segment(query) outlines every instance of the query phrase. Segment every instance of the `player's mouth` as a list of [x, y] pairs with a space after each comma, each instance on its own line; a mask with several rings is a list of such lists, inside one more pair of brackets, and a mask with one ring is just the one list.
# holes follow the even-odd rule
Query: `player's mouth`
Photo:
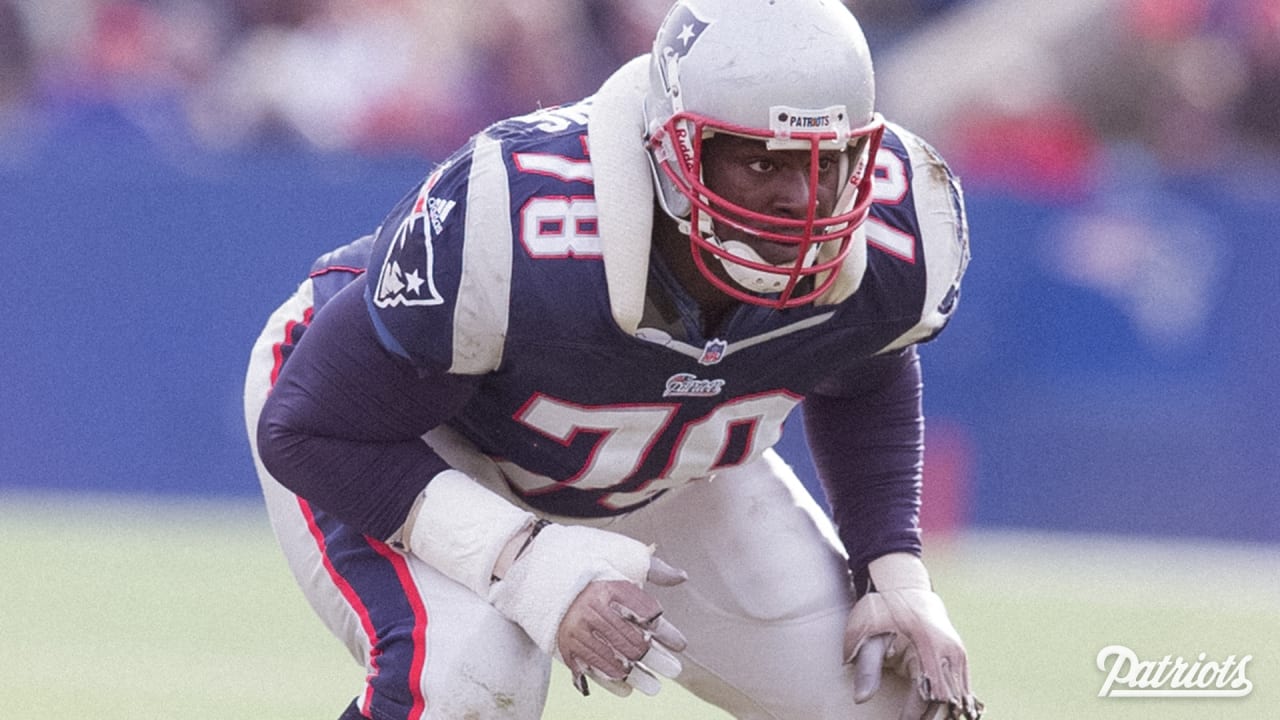
[[748, 242], [766, 263], [773, 265], [790, 265], [795, 263], [801, 252], [801, 245], [797, 243], [790, 243], [759, 239]]
[[[803, 228], [789, 227], [768, 226], [749, 231], [730, 228], [728, 232], [717, 234], [722, 241], [738, 241], [751, 247], [765, 263], [777, 266], [786, 266], [793, 265], [809, 245], [804, 242], [805, 233]], [[758, 235], [759, 231], [777, 237], [795, 237], [794, 241], [787, 239], [772, 239]]]

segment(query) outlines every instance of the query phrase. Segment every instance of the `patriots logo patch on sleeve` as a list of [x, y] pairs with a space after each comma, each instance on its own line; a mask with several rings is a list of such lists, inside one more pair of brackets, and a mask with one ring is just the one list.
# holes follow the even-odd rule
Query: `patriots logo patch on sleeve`
[[432, 242], [432, 233], [428, 232], [428, 214], [432, 227], [438, 232], [454, 203], [441, 203], [427, 196], [425, 190], [409, 213], [400, 223], [381, 266], [374, 295], [374, 304], [380, 308], [404, 306], [430, 306], [443, 304], [444, 300], [436, 288], [434, 277], [434, 250]]

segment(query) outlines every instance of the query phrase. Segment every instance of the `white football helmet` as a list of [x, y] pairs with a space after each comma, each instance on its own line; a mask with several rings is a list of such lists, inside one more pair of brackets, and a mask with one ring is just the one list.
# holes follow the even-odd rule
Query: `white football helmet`
[[[661, 206], [690, 237], [695, 264], [714, 286], [741, 301], [783, 309], [811, 302], [830, 287], [871, 207], [873, 173], [869, 170], [883, 134], [884, 121], [874, 110], [874, 79], [869, 49], [857, 20], [838, 0], [680, 0], [668, 13], [657, 34], [651, 58], [649, 89], [645, 102], [647, 141]], [[711, 191], [702, 181], [702, 142], [719, 132], [763, 140], [770, 150], [804, 150], [811, 153], [814, 174], [806, 218], [773, 216], [749, 210]], [[818, 217], [816, 171], [820, 151], [847, 150], [842, 156], [841, 195], [831, 216]], [[777, 266], [768, 262], [743, 242], [718, 240], [713, 230], [716, 221], [769, 241], [801, 245], [797, 260]], [[733, 282], [729, 283], [709, 269], [701, 249], [718, 259]], [[800, 284], [812, 276], [812, 286], [801, 289]]]

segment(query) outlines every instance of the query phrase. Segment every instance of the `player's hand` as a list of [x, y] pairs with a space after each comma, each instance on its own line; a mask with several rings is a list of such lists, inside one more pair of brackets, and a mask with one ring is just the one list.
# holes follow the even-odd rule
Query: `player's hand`
[[489, 589], [489, 601], [505, 616], [520, 625], [541, 649], [561, 659], [574, 673], [576, 685], [582, 690], [588, 675], [615, 693], [627, 694], [633, 686], [645, 692], [656, 692], [658, 675], [673, 677], [681, 671], [679, 660], [670, 652], [684, 650], [685, 639], [662, 615], [657, 601], [642, 589], [646, 581], [661, 585], [674, 585], [685, 580], [685, 574], [652, 557], [651, 547], [618, 533], [581, 526], [551, 524], [544, 527]]
[[[672, 653], [683, 651], [687, 643], [682, 633], [662, 615], [662, 609], [657, 600], [639, 586], [627, 581], [596, 581], [587, 585], [570, 606], [558, 629], [557, 646], [563, 660], [573, 672], [575, 685], [583, 694], [587, 694], [587, 676], [617, 695], [626, 696], [635, 688], [648, 695], [655, 695], [661, 687], [659, 677], [675, 678], [682, 669], [681, 661]], [[685, 575], [657, 558], [652, 558], [647, 580], [657, 585], [670, 586], [684, 581]]]
[[962, 642], [949, 619], [941, 598], [926, 586], [879, 588], [863, 597], [854, 605], [845, 631], [844, 650], [846, 662], [853, 664], [855, 702], [865, 702], [879, 689], [881, 676], [885, 667], [910, 681], [912, 689], [900, 715], [901, 720], [979, 720], [984, 707], [971, 692], [966, 653]]

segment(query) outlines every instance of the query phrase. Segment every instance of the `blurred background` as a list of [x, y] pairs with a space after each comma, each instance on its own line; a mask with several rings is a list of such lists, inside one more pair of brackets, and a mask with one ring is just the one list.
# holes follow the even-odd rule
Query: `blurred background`
[[[0, 700], [50, 716], [138, 717], [137, 707], [185, 707], [184, 717], [329, 717], [348, 700], [360, 678], [306, 609], [269, 537], [243, 424], [240, 388], [250, 347], [269, 313], [292, 292], [315, 256], [374, 228], [398, 198], [474, 131], [499, 118], [585, 97], [621, 62], [645, 51], [669, 0], [0, 0], [0, 548], [0, 649]], [[956, 320], [924, 350], [927, 392], [926, 548], [996, 717], [1263, 717], [1280, 689], [1280, 392], [1280, 0], [854, 0], [876, 58], [881, 110], [934, 143], [965, 181], [974, 253]], [[1094, 653], [1109, 643], [1129, 644], [1144, 658], [1255, 653], [1253, 704], [1098, 702]], [[814, 485], [795, 417], [782, 451]], [[671, 709], [658, 716], [709, 717]]]
[[[488, 121], [588, 95], [619, 63], [646, 50], [668, 0], [0, 0], [0, 337], [0, 487], [244, 496], [258, 493], [241, 419], [241, 381], [249, 346], [269, 312], [289, 294], [315, 255], [373, 228], [402, 192]], [[930, 441], [927, 528], [1022, 527], [1280, 541], [1280, 405], [1276, 393], [1280, 351], [1280, 0], [1076, 0], [1048, 5], [1017, 0], [860, 0], [852, 3], [874, 48], [884, 114], [933, 141], [966, 182], [974, 252], [961, 310], [949, 331], [925, 350]]]

